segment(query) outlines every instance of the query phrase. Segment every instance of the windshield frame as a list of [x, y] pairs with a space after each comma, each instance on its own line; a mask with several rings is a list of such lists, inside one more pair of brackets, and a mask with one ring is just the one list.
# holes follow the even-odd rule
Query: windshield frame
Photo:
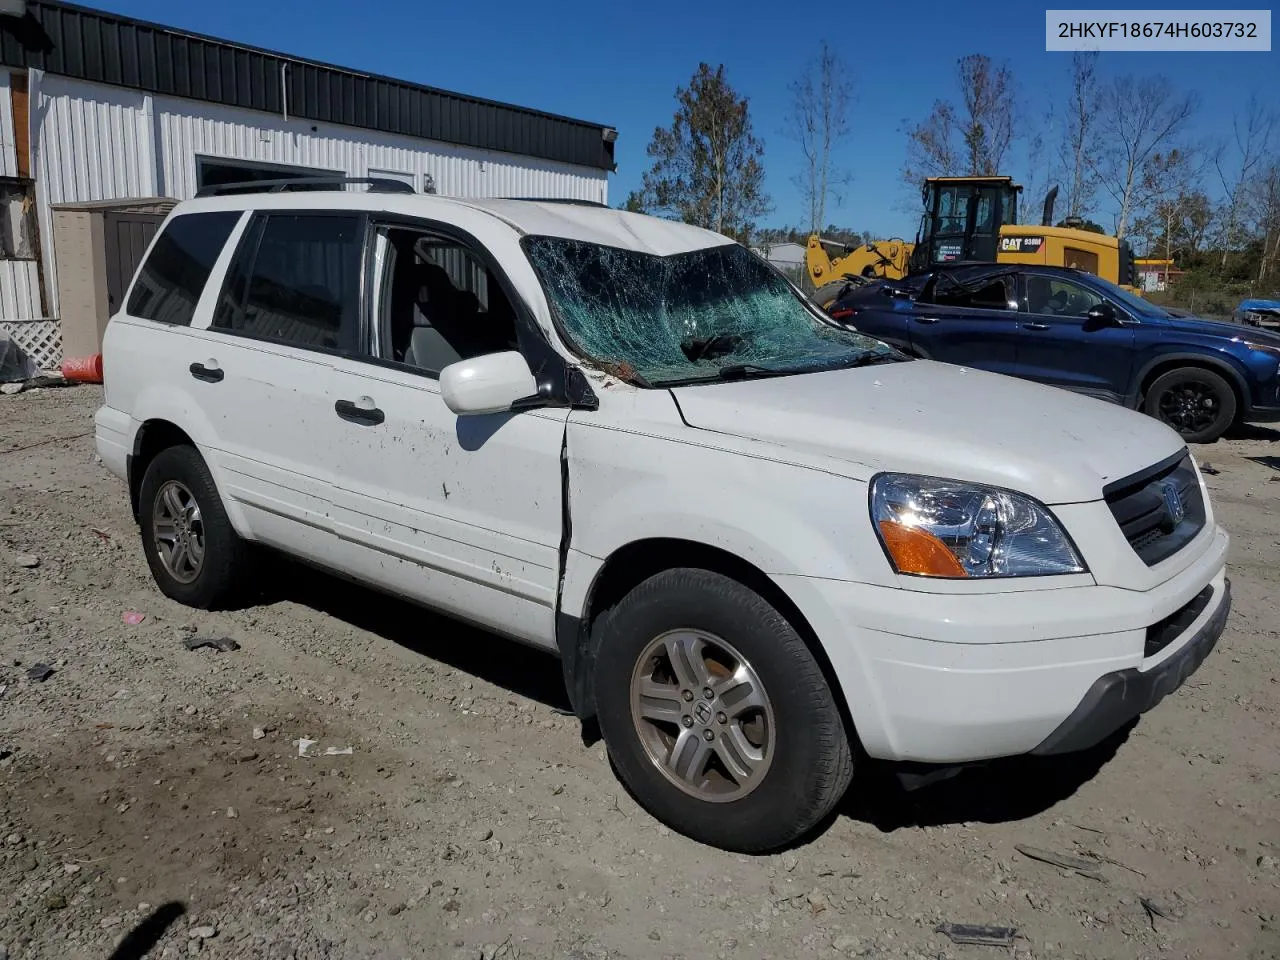
[[827, 314], [787, 276], [773, 264], [736, 241], [697, 247], [664, 256], [646, 251], [560, 235], [530, 233], [520, 238], [520, 246], [541, 290], [555, 331], [562, 344], [585, 369], [610, 374], [644, 390], [727, 382], [719, 374], [720, 368], [708, 368], [708, 375], [683, 378], [649, 378], [627, 361], [605, 361], [588, 353], [565, 324], [558, 302], [548, 289], [546, 279], [536, 265], [528, 247], [528, 241], [540, 239], [578, 243], [661, 259], [705, 252], [730, 247], [738, 247], [784, 287], [818, 325], [858, 337], [868, 343], [867, 349], [829, 365], [791, 369], [786, 367], [775, 369], [762, 367], [732, 378], [736, 380], [799, 375], [824, 372], [856, 365], [867, 356], [879, 353], [895, 360], [912, 359], [889, 344], [839, 323]]

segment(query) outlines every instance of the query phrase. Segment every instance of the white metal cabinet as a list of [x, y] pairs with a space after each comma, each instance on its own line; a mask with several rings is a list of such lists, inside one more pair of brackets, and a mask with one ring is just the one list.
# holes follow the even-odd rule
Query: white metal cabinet
[[[337, 430], [324, 432], [333, 441], [323, 445], [330, 477], [331, 523], [354, 576], [409, 595], [433, 607], [536, 645], [552, 646], [562, 524], [561, 454], [567, 410], [543, 410], [512, 414], [459, 417], [446, 408], [436, 380], [404, 370], [354, 359], [335, 358], [329, 384], [329, 407]], [[338, 418], [334, 408], [340, 400], [381, 411], [380, 423]]]

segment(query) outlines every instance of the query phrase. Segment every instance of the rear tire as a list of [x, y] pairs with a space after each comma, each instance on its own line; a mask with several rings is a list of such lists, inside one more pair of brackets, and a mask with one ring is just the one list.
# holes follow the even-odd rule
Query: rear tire
[[146, 468], [140, 489], [139, 517], [143, 547], [151, 572], [162, 593], [182, 604], [209, 610], [226, 604], [236, 595], [248, 565], [248, 547], [233, 529], [209, 471], [200, 453], [190, 446], [173, 446], [158, 453]]
[[1236, 397], [1229, 383], [1218, 373], [1199, 367], [1183, 367], [1164, 373], [1153, 382], [1147, 392], [1144, 404], [1145, 412], [1172, 427], [1189, 443], [1208, 443], [1217, 440], [1234, 422], [1237, 411]]
[[658, 819], [695, 840], [731, 851], [757, 853], [784, 847], [806, 833], [827, 816], [845, 792], [853, 773], [853, 756], [835, 698], [818, 663], [791, 623], [763, 598], [737, 581], [708, 570], [681, 568], [662, 572], [641, 583], [601, 618], [595, 681], [598, 718], [614, 767], [638, 801]]

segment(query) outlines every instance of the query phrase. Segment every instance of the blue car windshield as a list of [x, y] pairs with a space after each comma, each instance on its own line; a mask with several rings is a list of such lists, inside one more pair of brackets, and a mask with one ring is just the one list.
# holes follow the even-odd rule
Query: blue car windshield
[[1119, 302], [1129, 310], [1141, 316], [1154, 317], [1158, 318], [1172, 316], [1167, 311], [1155, 304], [1134, 295], [1107, 280], [1095, 276], [1091, 278], [1092, 283], [1110, 298]]
[[898, 356], [886, 345], [829, 321], [764, 261], [737, 243], [663, 256], [559, 237], [529, 236], [522, 243], [571, 346], [581, 355], [627, 379], [621, 371], [632, 370], [640, 382], [653, 385], [805, 372], [849, 366]]

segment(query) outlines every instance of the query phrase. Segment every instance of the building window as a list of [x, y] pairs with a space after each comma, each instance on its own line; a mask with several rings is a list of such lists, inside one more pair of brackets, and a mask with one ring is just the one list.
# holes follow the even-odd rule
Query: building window
[[[292, 165], [263, 163], [222, 158], [201, 157], [196, 157], [197, 169], [197, 189], [213, 186], [244, 183], [250, 184], [263, 181], [317, 177], [333, 178], [346, 176], [343, 171], [330, 170]], [[321, 187], [301, 186], [297, 189], [324, 189]]]

